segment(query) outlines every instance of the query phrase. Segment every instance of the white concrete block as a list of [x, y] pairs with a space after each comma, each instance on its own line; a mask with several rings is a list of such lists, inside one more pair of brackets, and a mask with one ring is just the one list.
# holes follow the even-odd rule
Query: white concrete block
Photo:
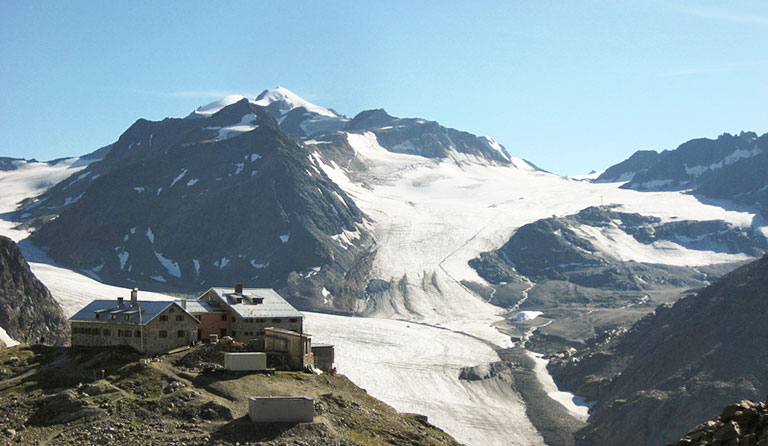
[[249, 416], [253, 422], [291, 423], [306, 422], [313, 422], [314, 414], [313, 399], [305, 397], [253, 397], [249, 399]]
[[267, 357], [266, 353], [258, 352], [243, 352], [239, 353], [225, 353], [224, 358], [224, 363], [225, 369], [232, 371], [251, 371], [266, 370], [267, 366]]

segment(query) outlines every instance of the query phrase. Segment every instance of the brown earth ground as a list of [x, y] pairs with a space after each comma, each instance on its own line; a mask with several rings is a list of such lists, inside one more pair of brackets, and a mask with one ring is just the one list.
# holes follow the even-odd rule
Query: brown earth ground
[[[399, 413], [389, 406], [373, 398], [342, 375], [281, 372], [252, 374], [229, 372], [213, 367], [223, 355], [220, 347], [202, 345], [187, 351], [155, 358], [150, 363], [141, 363], [135, 352], [118, 348], [71, 348], [21, 345], [0, 350], [0, 445], [145, 445], [149, 444], [182, 445], [458, 445], [456, 441], [419, 415]], [[314, 399], [315, 417], [311, 423], [285, 424], [252, 423], [248, 416], [248, 398], [254, 396], [305, 396]]]

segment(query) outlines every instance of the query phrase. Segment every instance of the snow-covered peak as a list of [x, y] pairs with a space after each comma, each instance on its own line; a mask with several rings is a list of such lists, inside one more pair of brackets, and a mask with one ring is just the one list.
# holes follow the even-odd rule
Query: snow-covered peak
[[283, 115], [296, 108], [303, 107], [308, 111], [323, 116], [335, 118], [340, 116], [331, 110], [308, 102], [289, 90], [283, 87], [278, 87], [273, 90], [264, 90], [253, 102], [254, 104], [267, 107], [274, 103], [278, 103], [280, 112]]
[[238, 102], [245, 97], [241, 95], [230, 95], [223, 98], [203, 106], [198, 107], [195, 111], [192, 112], [191, 117], [209, 117], [221, 110], [223, 108]]

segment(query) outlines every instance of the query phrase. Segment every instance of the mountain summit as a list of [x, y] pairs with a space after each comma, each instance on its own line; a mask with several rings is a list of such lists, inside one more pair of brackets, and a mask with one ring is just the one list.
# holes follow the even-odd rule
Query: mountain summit
[[293, 110], [299, 108], [303, 108], [308, 112], [332, 118], [338, 118], [343, 117], [331, 109], [330, 109], [313, 104], [303, 99], [291, 91], [283, 87], [278, 86], [275, 90], [264, 90], [254, 101], [255, 105], [260, 105], [266, 107], [271, 111], [276, 108], [280, 111], [280, 115], [284, 115]]
[[[272, 90], [265, 90], [253, 100], [248, 99], [249, 103], [256, 106], [265, 107], [284, 131], [302, 137], [310, 136], [319, 133], [344, 128], [349, 121], [346, 117], [337, 113], [333, 110], [310, 103], [284, 87], [278, 87]], [[200, 107], [191, 113], [187, 118], [209, 118], [223, 109], [247, 98], [241, 95], [231, 95]]]

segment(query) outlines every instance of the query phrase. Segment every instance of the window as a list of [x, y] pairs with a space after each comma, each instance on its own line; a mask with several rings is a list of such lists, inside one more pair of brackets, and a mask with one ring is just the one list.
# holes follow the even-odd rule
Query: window
[[281, 323], [281, 319], [279, 318], [274, 318], [273, 320], [272, 318], [272, 323]]
[[123, 335], [123, 331], [122, 329], [118, 329], [117, 334], [118, 337], [122, 337]]
[[160, 318], [161, 321], [168, 321], [168, 316], [166, 315], [161, 315]]
[[298, 322], [298, 318], [291, 318], [290, 321], [291, 322], [293, 323]]
[[175, 308], [171, 307], [173, 308], [170, 308], [169, 312], [172, 313], [174, 313], [175, 312]]
[[110, 336], [110, 329], [106, 328], [104, 329], [102, 329], [102, 334], [105, 336]]
[[124, 330], [123, 331], [123, 336], [126, 337], [132, 337], [132, 330], [128, 329]]
[[96, 312], [98, 313], [95, 313], [95, 319], [99, 319], [100, 317], [100, 313]]
[[179, 330], [177, 333], [177, 337], [180, 338], [186, 337], [185, 336], [185, 332], [183, 330]]
[[125, 320], [130, 320], [130, 314], [125, 314], [124, 317]]
[[265, 320], [263, 319], [257, 319], [256, 322], [259, 323], [265, 323]]
[[223, 337], [227, 335], [227, 331], [226, 328], [221, 328], [220, 331], [220, 337]]
[[141, 336], [141, 331], [139, 330], [135, 330], [135, 337], [140, 338]]
[[117, 314], [113, 313], [111, 315], [111, 319], [114, 320], [116, 319]]
[[227, 314], [225, 313], [221, 315], [221, 320], [227, 320]]
[[167, 338], [168, 334], [166, 330], [160, 330], [159, 333], [159, 338]]
[[177, 315], [176, 317], [176, 321], [183, 321], [184, 318], [183, 315]]

